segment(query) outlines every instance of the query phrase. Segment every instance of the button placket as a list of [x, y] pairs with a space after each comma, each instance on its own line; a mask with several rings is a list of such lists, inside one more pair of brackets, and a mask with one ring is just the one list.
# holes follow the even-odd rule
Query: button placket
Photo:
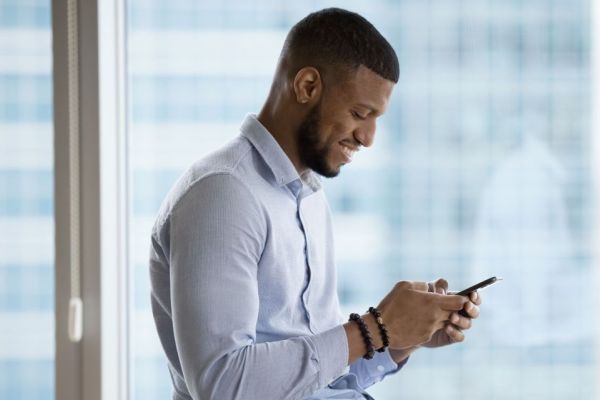
[[309, 329], [314, 333], [318, 333], [315, 331], [315, 327], [310, 314], [309, 302], [310, 298], [310, 287], [312, 275], [310, 254], [310, 245], [309, 241], [306, 227], [305, 222], [302, 215], [301, 198], [302, 197], [298, 197], [297, 204], [297, 210], [298, 216], [303, 234], [305, 243], [305, 260], [307, 277], [307, 281], [306, 286], [302, 294], [302, 299], [304, 307], [308, 319], [309, 325]]

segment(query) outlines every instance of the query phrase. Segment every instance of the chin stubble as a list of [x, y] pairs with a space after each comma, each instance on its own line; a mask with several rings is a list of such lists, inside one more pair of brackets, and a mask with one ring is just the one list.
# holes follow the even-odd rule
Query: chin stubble
[[330, 178], [337, 176], [340, 173], [339, 169], [333, 170], [327, 165], [328, 147], [320, 145], [319, 129], [320, 113], [320, 103], [311, 110], [299, 127], [297, 131], [297, 141], [299, 156], [302, 163], [315, 172], [325, 177]]

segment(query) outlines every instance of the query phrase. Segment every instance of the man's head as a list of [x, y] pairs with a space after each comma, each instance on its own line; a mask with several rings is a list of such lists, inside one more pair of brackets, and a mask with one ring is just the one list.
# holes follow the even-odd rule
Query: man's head
[[355, 13], [335, 8], [330, 8], [313, 13], [298, 22], [290, 31], [285, 41], [268, 104], [278, 110], [279, 114], [293, 124], [292, 138], [279, 140], [287, 144], [284, 148], [298, 169], [309, 168], [324, 176], [331, 177], [338, 175], [341, 165], [350, 162], [353, 154], [361, 146], [371, 146], [374, 136], [376, 118], [385, 112], [393, 86], [399, 79], [399, 66], [395, 52], [387, 41], [366, 19]]
[[395, 52], [389, 43], [376, 29], [372, 24], [359, 14], [338, 8], [328, 8], [309, 14], [292, 27], [285, 40], [281, 54], [281, 59], [290, 62], [292, 71], [309, 65], [318, 69], [325, 78], [345, 72], [350, 72], [362, 65], [389, 81], [397, 84], [399, 77], [399, 64]]

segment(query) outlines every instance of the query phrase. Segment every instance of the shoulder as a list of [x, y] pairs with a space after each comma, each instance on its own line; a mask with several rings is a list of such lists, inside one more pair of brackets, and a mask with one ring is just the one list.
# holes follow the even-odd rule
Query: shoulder
[[232, 171], [214, 171], [204, 174], [192, 182], [173, 204], [170, 211], [171, 215], [181, 208], [213, 210], [229, 209], [233, 212], [240, 209], [248, 211], [251, 209], [258, 210], [258, 203], [251, 190], [244, 180]]
[[244, 184], [244, 180], [240, 173], [240, 165], [244, 164], [247, 159], [251, 157], [252, 145], [242, 137], [238, 137], [221, 148], [197, 161], [184, 172], [171, 187], [160, 208], [158, 220], [165, 219], [185, 200], [205, 192], [212, 193], [213, 197], [249, 191], [248, 187]]

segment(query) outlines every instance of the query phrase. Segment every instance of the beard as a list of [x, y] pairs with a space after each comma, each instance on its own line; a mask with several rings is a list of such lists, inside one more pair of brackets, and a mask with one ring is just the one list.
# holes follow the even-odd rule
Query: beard
[[318, 174], [325, 177], [330, 178], [337, 176], [340, 172], [340, 168], [334, 169], [328, 165], [327, 160], [328, 159], [329, 147], [325, 144], [321, 144], [319, 132], [320, 122], [320, 102], [309, 112], [298, 128], [296, 134], [299, 157], [302, 164], [306, 166]]

